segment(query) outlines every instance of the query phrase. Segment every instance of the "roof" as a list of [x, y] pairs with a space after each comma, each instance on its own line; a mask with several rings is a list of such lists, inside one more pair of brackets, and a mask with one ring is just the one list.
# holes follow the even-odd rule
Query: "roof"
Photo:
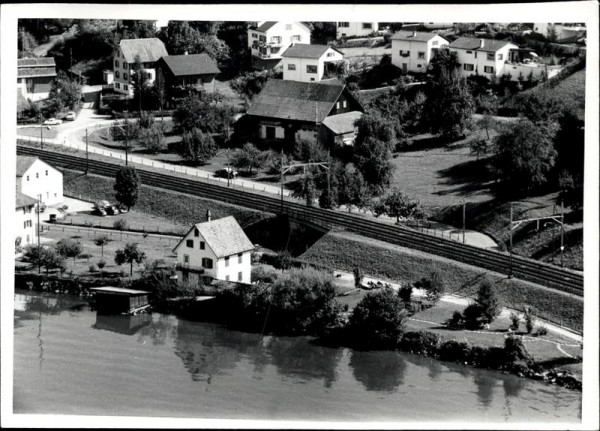
[[327, 83], [290, 81], [271, 79], [265, 85], [261, 92], [255, 98], [247, 113], [250, 115], [310, 122], [323, 122], [344, 90], [345, 86], [336, 82]]
[[278, 23], [275, 21], [266, 21], [258, 27], [257, 28], [256, 30], [258, 31], [265, 32], [267, 31], [274, 26], [274, 25]]
[[37, 202], [37, 200], [20, 192], [16, 191], [16, 208], [21, 208], [23, 207], [35, 205]]
[[116, 287], [106, 286], [108, 287], [91, 288], [89, 289], [97, 292], [101, 292], [118, 294], [123, 295], [137, 295], [148, 294], [151, 292], [147, 291], [138, 290], [123, 288]]
[[25, 173], [38, 158], [39, 157], [30, 156], [26, 156], [18, 155], [17, 157], [16, 172], [16, 176], [18, 177], [22, 177]]
[[217, 74], [221, 72], [213, 60], [205, 53], [199, 54], [166, 56], [162, 58], [174, 76], [182, 76], [206, 74]]
[[[465, 37], [460, 37], [453, 42], [449, 44], [449, 48], [459, 49], [474, 50], [490, 52], [495, 52], [507, 45], [514, 45], [513, 43], [506, 41], [497, 40], [489, 39], [484, 39]], [[480, 49], [480, 41], [484, 40], [484, 46]]]
[[359, 111], [352, 111], [346, 113], [330, 116], [326, 118], [323, 122], [324, 125], [331, 130], [334, 134], [339, 135], [353, 132], [355, 129], [354, 125], [356, 121], [362, 117], [363, 113]]
[[24, 58], [18, 59], [18, 68], [35, 67], [39, 67], [56, 66], [55, 61], [53, 57], [41, 57], [39, 58]]
[[174, 249], [175, 250], [193, 229], [197, 228], [205, 241], [218, 258], [222, 258], [255, 249], [253, 245], [233, 216], [227, 216], [227, 217], [196, 224], [181, 240]]
[[301, 44], [295, 43], [297, 44], [290, 45], [281, 55], [282, 57], [287, 58], [307, 58], [318, 59], [322, 57], [326, 52], [330, 48], [338, 52], [343, 55], [340, 51], [327, 45], [321, 45]]
[[17, 72], [17, 78], [38, 77], [52, 77], [57, 75], [56, 71], [54, 67], [41, 67], [37, 68], [19, 68]]
[[154, 62], [163, 57], [168, 56], [168, 53], [163, 42], [157, 38], [147, 38], [143, 39], [125, 39], [121, 40], [119, 45], [125, 59], [129, 63], [135, 62], [135, 58], [138, 54], [141, 62]]
[[417, 41], [426, 42], [438, 36], [438, 34], [429, 32], [424, 32], [402, 31], [398, 31], [392, 36], [391, 40], [413, 40]]
[[53, 57], [42, 57], [40, 58], [26, 58], [18, 59], [18, 65], [17, 76], [18, 78], [29, 77], [35, 77], [56, 76], [56, 65]]

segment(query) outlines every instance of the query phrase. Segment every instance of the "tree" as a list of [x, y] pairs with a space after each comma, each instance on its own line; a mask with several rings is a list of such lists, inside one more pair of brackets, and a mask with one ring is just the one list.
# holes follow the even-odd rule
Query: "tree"
[[195, 163], [205, 163], [217, 154], [218, 148], [211, 134], [202, 132], [199, 128], [194, 128], [189, 132], [184, 133], [181, 141], [177, 148], [180, 155], [186, 159]]
[[230, 87], [244, 98], [251, 101], [253, 97], [260, 92], [266, 83], [276, 73], [271, 70], [264, 71], [248, 72], [235, 78], [230, 81]]
[[162, 128], [159, 124], [155, 124], [148, 128], [141, 128], [138, 134], [137, 141], [138, 139], [139, 144], [146, 148], [150, 154], [154, 154], [158, 153], [166, 148], [166, 143], [164, 135]]
[[350, 336], [360, 347], [369, 348], [391, 348], [396, 347], [400, 340], [404, 331], [404, 326], [407, 315], [403, 302], [391, 288], [385, 288], [378, 291], [369, 293], [357, 304], [352, 313], [349, 320], [348, 330]]
[[295, 143], [294, 148], [294, 157], [299, 160], [305, 162], [311, 161], [316, 162], [325, 161], [327, 158], [327, 153], [323, 145], [318, 142], [314, 140], [300, 139]]
[[140, 56], [136, 55], [134, 59], [134, 63], [130, 70], [132, 87], [133, 88], [134, 100], [137, 100], [139, 108], [140, 114], [142, 110], [142, 101], [149, 90], [148, 82], [149, 80], [148, 74], [141, 63]]
[[82, 95], [79, 83], [73, 80], [69, 79], [65, 73], [61, 71], [57, 76], [57, 77], [51, 84], [50, 91], [48, 97], [50, 101], [54, 101], [58, 106], [73, 110], [79, 103]]
[[534, 123], [527, 119], [523, 119], [518, 122], [507, 126], [495, 139], [495, 153], [493, 163], [501, 174], [507, 191], [530, 191], [546, 183], [550, 172], [555, 163], [556, 151], [553, 146], [553, 140], [556, 133], [556, 125], [548, 123]]
[[97, 246], [101, 247], [101, 257], [103, 257], [103, 252], [104, 246], [108, 244], [110, 241], [109, 237], [106, 235], [102, 235], [97, 237], [94, 239], [94, 244]]
[[422, 278], [415, 283], [415, 287], [421, 289], [425, 290], [427, 299], [433, 302], [437, 302], [442, 297], [445, 292], [446, 288], [446, 284], [443, 276], [438, 270], [434, 269], [430, 274], [428, 278]]
[[424, 217], [424, 212], [419, 201], [406, 195], [398, 188], [394, 188], [392, 192], [390, 193], [382, 200], [383, 206], [382, 208], [376, 208], [376, 216], [381, 211], [390, 217], [396, 217], [396, 221], [399, 222], [400, 217], [407, 218], [415, 218], [420, 219]]
[[512, 106], [517, 111], [519, 115], [526, 118], [535, 123], [551, 121], [550, 122], [558, 120], [564, 110], [571, 105], [572, 101], [559, 99], [550, 93], [542, 92], [524, 92], [515, 96]]
[[138, 264], [142, 263], [146, 258], [146, 256], [144, 252], [138, 249], [138, 243], [127, 243], [123, 250], [119, 249], [116, 252], [115, 259], [115, 263], [120, 266], [125, 263], [130, 263], [130, 276], [132, 276], [133, 266], [134, 262]]
[[354, 288], [358, 288], [362, 287], [363, 277], [364, 279], [364, 274], [362, 270], [358, 267], [353, 268], [354, 284]]
[[75, 259], [82, 254], [83, 248], [80, 242], [66, 238], [59, 240], [55, 247], [56, 251], [60, 255], [65, 258], [73, 257], [73, 265], [75, 265]]
[[184, 132], [189, 131], [195, 128], [201, 128], [203, 114], [205, 110], [204, 104], [201, 99], [197, 94], [192, 93], [178, 102], [177, 107], [173, 113], [173, 121], [176, 128]]
[[265, 154], [262, 153], [256, 146], [251, 143], [247, 143], [240, 149], [236, 150], [233, 156], [232, 161], [233, 166], [239, 169], [247, 169], [248, 173], [251, 174], [254, 168], [258, 169], [262, 164], [265, 158]]
[[336, 177], [335, 183], [332, 182], [332, 190], [336, 190], [336, 198], [335, 200], [338, 205], [346, 205], [350, 213], [353, 205], [361, 209], [370, 197], [362, 175], [351, 162], [342, 167], [338, 167], [334, 173]]
[[315, 178], [313, 174], [310, 169], [303, 177], [299, 188], [294, 191], [293, 195], [294, 197], [303, 198], [306, 200], [306, 206], [313, 206], [316, 195], [316, 185]]
[[292, 257], [289, 251], [285, 250], [284, 250], [277, 252], [276, 261], [276, 266], [282, 270], [282, 273], [291, 267], [291, 261]]
[[580, 175], [574, 178], [568, 171], [564, 170], [559, 176], [558, 182], [560, 190], [559, 199], [564, 205], [574, 210], [578, 210], [583, 207], [584, 189], [582, 176]]
[[200, 42], [201, 36], [200, 32], [190, 26], [188, 21], [169, 21], [167, 28], [159, 36], [165, 43], [168, 52], [172, 55], [180, 55], [186, 52], [190, 53], [194, 53], [195, 46]]
[[18, 33], [18, 54], [19, 58], [28, 57], [32, 56], [33, 50], [37, 45], [37, 42], [34, 36], [29, 32], [21, 29]]
[[115, 199], [120, 203], [130, 209], [136, 204], [139, 196], [139, 191], [141, 184], [141, 179], [138, 173], [134, 167], [125, 166], [120, 168], [116, 175], [115, 183], [113, 187], [115, 191]]
[[429, 63], [427, 72], [431, 76], [431, 80], [434, 82], [438, 81], [443, 78], [444, 75], [453, 75], [460, 66], [458, 59], [457, 53], [449, 50], [450, 49], [439, 49]]
[[494, 289], [494, 283], [490, 278], [486, 277], [480, 284], [477, 295], [477, 302], [481, 309], [481, 320], [485, 323], [490, 323], [501, 313], [501, 307], [496, 293]]

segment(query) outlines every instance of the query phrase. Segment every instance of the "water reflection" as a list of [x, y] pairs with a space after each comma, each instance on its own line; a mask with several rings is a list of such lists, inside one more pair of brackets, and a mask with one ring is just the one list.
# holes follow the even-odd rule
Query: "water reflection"
[[475, 373], [473, 377], [473, 381], [477, 387], [477, 396], [479, 401], [483, 406], [488, 407], [492, 404], [493, 398], [494, 387], [497, 381], [497, 379], [488, 374]]
[[154, 346], [161, 346], [165, 345], [168, 339], [175, 339], [177, 335], [177, 319], [175, 316], [160, 314], [152, 314], [148, 325], [144, 325], [138, 332], [138, 342], [145, 343], [149, 338]]
[[363, 384], [366, 390], [373, 391], [379, 391], [394, 392], [404, 381], [404, 377], [407, 365], [404, 359], [398, 352], [390, 351], [377, 351], [373, 352], [353, 351], [351, 353], [349, 364], [352, 369], [354, 377]]
[[152, 318], [148, 313], [142, 313], [134, 316], [114, 315], [96, 313], [96, 322], [92, 326], [94, 329], [105, 330], [127, 335], [133, 335], [139, 331], [142, 328], [151, 322]]

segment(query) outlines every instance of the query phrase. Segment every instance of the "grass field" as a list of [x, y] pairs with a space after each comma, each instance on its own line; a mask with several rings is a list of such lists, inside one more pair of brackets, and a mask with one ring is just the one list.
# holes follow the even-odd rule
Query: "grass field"
[[31, 126], [29, 127], [21, 127], [17, 129], [17, 135], [26, 136], [37, 138], [41, 136], [45, 139], [53, 139], [57, 137], [58, 131], [55, 126], [51, 126], [49, 130], [47, 126], [43, 126], [41, 133], [40, 132], [40, 126]]
[[583, 69], [574, 73], [549, 90], [547, 90], [541, 85], [527, 91], [534, 93], [538, 93], [544, 91], [549, 91], [552, 96], [567, 103], [571, 103], [577, 107], [577, 111], [580, 118], [583, 119], [585, 115], [585, 85], [586, 69]]
[[[351, 271], [356, 267], [361, 268], [365, 274], [394, 282], [409, 283], [429, 275], [434, 267], [444, 275], [447, 291], [463, 296], [473, 297], [482, 278], [487, 274], [493, 278], [503, 305], [520, 310], [526, 305], [534, 305], [538, 310], [541, 317], [577, 330], [583, 330], [583, 299], [578, 298], [514, 279], [508, 279], [497, 274], [439, 257], [351, 234], [338, 232], [325, 235], [299, 258], [307, 261], [318, 263], [342, 270]], [[357, 301], [361, 298], [347, 297], [349, 301]]]

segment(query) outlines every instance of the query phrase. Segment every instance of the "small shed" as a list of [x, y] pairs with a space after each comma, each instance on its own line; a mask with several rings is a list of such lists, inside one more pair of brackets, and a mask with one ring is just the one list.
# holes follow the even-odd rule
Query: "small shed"
[[124, 288], [114, 287], [107, 287], [91, 288], [95, 295], [95, 306], [98, 312], [103, 313], [129, 313], [149, 307], [149, 293], [151, 292]]

